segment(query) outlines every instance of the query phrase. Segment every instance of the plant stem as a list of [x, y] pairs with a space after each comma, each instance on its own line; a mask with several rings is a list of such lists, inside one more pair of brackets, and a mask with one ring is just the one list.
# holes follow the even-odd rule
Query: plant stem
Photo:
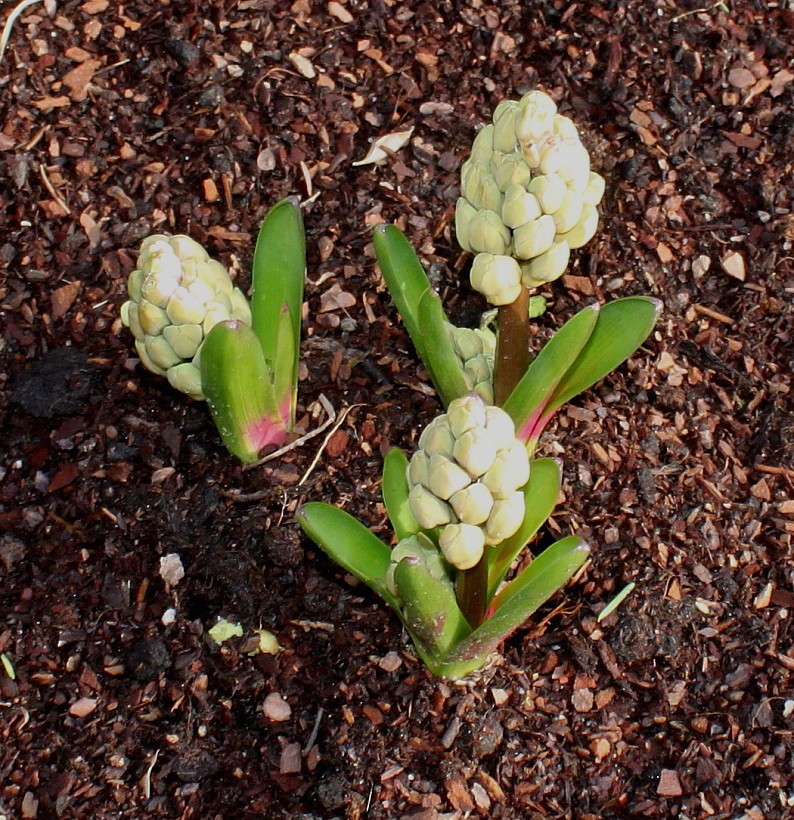
[[456, 585], [456, 594], [459, 606], [472, 629], [476, 628], [485, 620], [488, 604], [488, 564], [487, 557], [485, 553], [476, 566], [468, 570], [461, 571], [458, 575]]
[[496, 405], [502, 406], [526, 371], [529, 363], [529, 288], [523, 287], [519, 297], [512, 303], [498, 308], [498, 329], [494, 379], [494, 397]]

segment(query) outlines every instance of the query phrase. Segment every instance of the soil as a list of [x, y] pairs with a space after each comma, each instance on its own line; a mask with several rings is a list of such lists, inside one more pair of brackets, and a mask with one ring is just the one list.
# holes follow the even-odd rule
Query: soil
[[[794, 639], [792, 325], [794, 213], [794, 12], [786, 2], [470, 2], [261, 0], [168, 1], [48, 0], [28, 6], [14, 25], [0, 69], [0, 322], [2, 326], [0, 522], [0, 814], [4, 818], [413, 818], [714, 818], [758, 820], [794, 817]], [[534, 549], [574, 532], [594, 547], [587, 570], [514, 635], [488, 669], [462, 684], [436, 680], [421, 666], [388, 608], [331, 563], [299, 532], [291, 514], [307, 499], [338, 503], [388, 539], [378, 484], [383, 452], [394, 444], [412, 450], [419, 430], [440, 408], [373, 264], [371, 227], [397, 221], [417, 248], [454, 322], [472, 325], [486, 305], [466, 284], [466, 263], [450, 229], [461, 167], [475, 132], [498, 102], [540, 86], [576, 121], [607, 186], [599, 234], [573, 258], [568, 277], [544, 290], [550, 309], [534, 323], [533, 347], [584, 304], [643, 292], [664, 300], [664, 313], [651, 339], [628, 363], [568, 406], [546, 432], [542, 452], [565, 461], [564, 496]], [[303, 197], [310, 253], [299, 408], [302, 432], [324, 423], [323, 395], [339, 424], [273, 461], [246, 471], [225, 451], [205, 409], [141, 368], [117, 314], [141, 239], [151, 232], [188, 233], [228, 265], [245, 288], [255, 232], [268, 206], [290, 193]], [[413, 127], [410, 142], [377, 165], [357, 165], [374, 138]], [[218, 645], [206, 634], [220, 616], [243, 627], [243, 635]], [[283, 649], [278, 655], [254, 653], [259, 627], [272, 631]], [[597, 612], [630, 581], [637, 585], [614, 613], [598, 624]], [[160, 561], [174, 553], [185, 569], [180, 581]]]

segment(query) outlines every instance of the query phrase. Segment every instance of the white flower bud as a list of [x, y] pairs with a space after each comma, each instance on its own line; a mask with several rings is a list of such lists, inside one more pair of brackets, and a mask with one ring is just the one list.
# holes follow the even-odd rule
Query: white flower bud
[[493, 146], [493, 142], [494, 124], [488, 124], [479, 131], [472, 145], [471, 160], [475, 162], [480, 162], [487, 163], [491, 160], [494, 151]]
[[492, 437], [484, 427], [478, 427], [464, 433], [456, 439], [453, 453], [456, 460], [472, 478], [476, 478], [484, 474], [492, 465], [496, 458], [497, 450]]
[[584, 203], [581, 218], [571, 230], [559, 236], [558, 239], [567, 243], [571, 249], [576, 249], [581, 247], [591, 239], [597, 228], [599, 219], [597, 210], [592, 204]]
[[486, 406], [478, 396], [468, 395], [455, 400], [450, 404], [446, 417], [446, 424], [456, 440], [467, 431], [480, 427], [484, 427], [487, 421]]
[[504, 224], [509, 228], [514, 229], [541, 216], [543, 212], [539, 201], [535, 195], [527, 191], [520, 185], [511, 186], [506, 190], [501, 214]]
[[176, 354], [183, 359], [192, 359], [196, 354], [203, 340], [204, 336], [201, 326], [196, 324], [184, 324], [180, 325], [169, 325], [163, 329], [163, 336]]
[[135, 269], [130, 275], [127, 285], [129, 300], [122, 305], [121, 316], [123, 323], [129, 326], [136, 340], [136, 348], [145, 367], [160, 375], [167, 375], [172, 385], [196, 398], [203, 399], [200, 384], [198, 358], [205, 336], [218, 322], [233, 319], [251, 325], [251, 311], [245, 296], [233, 284], [223, 265], [211, 259], [200, 245], [188, 237], [153, 235], [143, 240]]
[[520, 226], [514, 233], [514, 246], [516, 256], [520, 259], [530, 259], [549, 249], [555, 241], [556, 229], [553, 217], [549, 215], [543, 215], [538, 219]]
[[[482, 209], [470, 221], [468, 227], [468, 241], [473, 252], [483, 252], [498, 255], [507, 253], [511, 241], [510, 231], [503, 223], [498, 213], [492, 210]], [[498, 210], [501, 210], [501, 195]]]
[[453, 517], [452, 509], [447, 504], [421, 485], [415, 485], [410, 489], [408, 501], [410, 510], [421, 527], [425, 529], [430, 529], [450, 523]]
[[439, 455], [430, 456], [428, 476], [429, 489], [437, 497], [446, 501], [454, 494], [470, 484], [471, 479], [468, 473], [449, 458]]
[[492, 437], [495, 445], [497, 449], [502, 450], [511, 447], [515, 441], [515, 425], [511, 417], [505, 411], [498, 407], [494, 406], [487, 406], [485, 413], [486, 417], [485, 422], [486, 429]]
[[406, 477], [409, 484], [413, 485], [420, 484], [429, 489], [429, 470], [430, 458], [424, 450], [418, 450], [411, 458], [407, 470]]
[[455, 215], [455, 229], [458, 242], [463, 249], [469, 251], [471, 248], [468, 240], [469, 230], [469, 225], [473, 217], [477, 215], [477, 210], [467, 199], [460, 197], [457, 201]]
[[425, 451], [429, 457], [438, 454], [452, 458], [455, 439], [447, 423], [447, 416], [443, 415], [438, 417], [425, 428], [420, 437], [418, 442], [420, 449]]
[[451, 524], [444, 528], [439, 538], [439, 547], [449, 563], [460, 570], [466, 570], [475, 566], [482, 557], [484, 550], [484, 534], [480, 527], [464, 524]]
[[552, 216], [554, 220], [557, 234], [561, 234], [570, 230], [576, 225], [582, 214], [584, 202], [580, 194], [566, 188], [566, 192], [559, 208]]
[[478, 482], [467, 486], [452, 495], [449, 500], [456, 514], [462, 523], [477, 525], [484, 523], [489, 517], [494, 501], [493, 497], [487, 487], [483, 484]]
[[564, 241], [557, 241], [548, 250], [522, 265], [522, 283], [529, 287], [536, 287], [548, 282], [554, 281], [562, 275], [567, 267], [570, 255], [570, 245]]
[[478, 253], [473, 262], [470, 274], [470, 280], [473, 288], [484, 295], [491, 304], [498, 305], [510, 304], [516, 300], [521, 292], [521, 270], [519, 264], [513, 257], [504, 255], [496, 255], [488, 253]]
[[495, 499], [506, 499], [527, 483], [530, 474], [529, 459], [524, 445], [517, 440], [509, 449], [500, 451], [491, 467], [480, 479], [481, 483], [487, 487]]
[[547, 174], [534, 177], [528, 187], [528, 191], [536, 197], [543, 212], [547, 214], [553, 214], [560, 208], [568, 191], [565, 181], [558, 174]]
[[523, 492], [518, 491], [505, 499], [498, 499], [494, 501], [493, 508], [485, 525], [485, 543], [489, 545], [496, 545], [513, 535], [520, 527], [525, 515], [525, 504]]
[[194, 398], [199, 399], [203, 399], [200, 370], [191, 362], [184, 362], [168, 369], [166, 374], [169, 382], [174, 388]]

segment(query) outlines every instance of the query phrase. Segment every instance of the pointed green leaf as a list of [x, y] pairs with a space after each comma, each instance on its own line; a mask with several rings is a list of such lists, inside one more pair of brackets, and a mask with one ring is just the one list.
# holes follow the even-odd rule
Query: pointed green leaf
[[400, 448], [392, 448], [387, 452], [384, 462], [382, 486], [383, 500], [391, 523], [398, 540], [414, 535], [419, 532], [421, 528], [411, 512], [408, 502], [409, 489], [406, 474], [408, 459]]
[[522, 441], [527, 439], [538, 419], [543, 416], [555, 390], [584, 347], [596, 324], [599, 309], [596, 303], [580, 311], [564, 324], [546, 344], [531, 363], [524, 375], [504, 404], [504, 409], [513, 419], [516, 425], [517, 435]]
[[415, 251], [400, 230], [395, 225], [379, 225], [375, 230], [373, 240], [377, 258], [389, 291], [420, 358], [432, 377], [443, 403], [447, 404], [453, 399], [468, 392], [462, 369], [455, 355], [444, 324], [446, 318], [439, 297], [433, 290]]
[[[301, 213], [297, 198], [291, 197], [280, 201], [266, 215], [259, 232], [253, 258], [251, 303], [253, 327], [268, 362], [279, 381], [284, 382], [288, 379], [291, 410], [294, 409], [294, 395], [297, 383], [301, 315], [306, 265], [305, 236]], [[289, 343], [284, 344], [284, 329], [281, 323], [282, 314], [285, 310], [289, 318]]]
[[425, 353], [422, 357], [445, 407], [453, 400], [469, 393], [470, 389], [465, 378], [463, 369], [453, 347], [447, 328], [447, 322], [439, 295], [429, 288], [420, 298], [417, 312]]
[[423, 268], [414, 250], [402, 232], [395, 225], [379, 225], [374, 229], [373, 240], [376, 257], [388, 289], [406, 328], [423, 361], [424, 357], [422, 331], [418, 319], [418, 307], [420, 298], [431, 286]]
[[[291, 367], [284, 366], [273, 369], [273, 390], [284, 424], [291, 430], [294, 419], [297, 380], [296, 373]], [[293, 333], [293, 320], [285, 303], [279, 315], [276, 340], [278, 355], [278, 363], [297, 361], [300, 341]]]
[[405, 625], [418, 644], [422, 643], [428, 653], [438, 659], [442, 658], [463, 638], [471, 631], [457, 603], [452, 583], [433, 578], [421, 560], [414, 558], [404, 558], [396, 567], [394, 577], [399, 599], [404, 602], [402, 615]]
[[499, 644], [505, 639], [558, 590], [562, 588], [582, 565], [589, 555], [589, 547], [580, 538], [573, 536], [557, 542], [545, 550], [509, 584], [503, 589], [492, 603], [490, 617], [480, 626], [450, 654], [449, 661], [461, 661], [495, 651]]
[[521, 526], [515, 534], [489, 553], [489, 577], [488, 600], [495, 594], [513, 562], [546, 521], [553, 510], [559, 493], [561, 478], [559, 465], [553, 458], [543, 458], [530, 461], [530, 478], [524, 489], [526, 513]]
[[295, 516], [304, 531], [337, 563], [371, 588], [399, 612], [399, 603], [385, 586], [385, 578], [390, 565], [391, 549], [355, 518], [344, 511], [325, 503], [313, 502], [304, 505]]
[[547, 412], [555, 410], [577, 395], [590, 387], [621, 364], [642, 345], [651, 332], [661, 311], [662, 303], [652, 297], [636, 296], [621, 299], [608, 303], [601, 308], [596, 324], [585, 346], [556, 387], [547, 407]]
[[282, 444], [287, 434], [273, 392], [271, 373], [264, 358], [260, 344], [251, 328], [240, 321], [232, 320], [219, 323], [212, 328], [201, 348], [200, 363], [202, 386], [214, 421], [228, 449], [245, 463], [256, 460], [258, 452], [268, 444]]

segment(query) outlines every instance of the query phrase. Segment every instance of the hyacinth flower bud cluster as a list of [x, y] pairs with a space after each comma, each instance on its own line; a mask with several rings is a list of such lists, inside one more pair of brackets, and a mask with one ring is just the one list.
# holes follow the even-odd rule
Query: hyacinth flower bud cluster
[[473, 394], [451, 401], [447, 412], [436, 418], [422, 433], [419, 440], [419, 449], [410, 460], [407, 470], [409, 508], [423, 529], [441, 528], [438, 546], [449, 563], [462, 571], [478, 564], [486, 545], [497, 545], [518, 531], [525, 514], [524, 494], [521, 490], [529, 478], [529, 459], [524, 445], [516, 439], [513, 421], [501, 408], [487, 405], [478, 395]]
[[166, 376], [173, 387], [197, 399], [204, 399], [199, 364], [201, 347], [209, 331], [221, 321], [238, 320], [250, 326], [252, 321], [251, 310], [245, 296], [233, 283], [225, 267], [219, 262], [210, 258], [206, 250], [187, 236], [151, 235], [142, 244], [136, 267], [128, 279], [128, 300], [121, 307], [122, 322], [133, 332], [136, 349], [144, 366], [154, 373]]
[[567, 267], [570, 251], [584, 245], [594, 234], [598, 224], [597, 206], [604, 193], [604, 178], [590, 170], [590, 158], [571, 119], [559, 114], [553, 100], [542, 91], [532, 91], [519, 101], [505, 100], [495, 110], [492, 122], [479, 132], [473, 144], [471, 156], [461, 170], [461, 194], [456, 207], [456, 230], [458, 241], [463, 248], [477, 254], [471, 272], [472, 285], [495, 305], [509, 304], [517, 298], [522, 286], [535, 287], [558, 278]]
[[481, 328], [473, 329], [456, 327], [450, 323], [446, 323], [447, 331], [455, 354], [462, 368], [465, 380], [469, 390], [475, 392], [488, 404], [493, 404], [493, 383], [494, 361], [496, 346], [496, 337], [492, 330]]

